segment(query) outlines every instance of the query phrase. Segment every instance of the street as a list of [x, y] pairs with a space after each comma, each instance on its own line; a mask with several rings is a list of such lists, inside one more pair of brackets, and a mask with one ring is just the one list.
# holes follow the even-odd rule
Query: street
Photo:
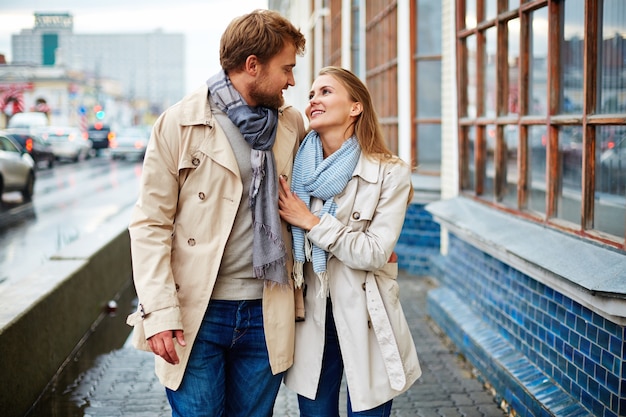
[[37, 170], [34, 195], [32, 202], [23, 204], [19, 193], [6, 193], [2, 196], [4, 204], [0, 212], [0, 292], [12, 285], [18, 283], [20, 279], [36, 270], [43, 262], [62, 248], [82, 236], [95, 230], [109, 219], [135, 203], [137, 196], [141, 171], [141, 162], [119, 160], [113, 161], [106, 154], [97, 158], [93, 158], [77, 163], [57, 163], [52, 170]]

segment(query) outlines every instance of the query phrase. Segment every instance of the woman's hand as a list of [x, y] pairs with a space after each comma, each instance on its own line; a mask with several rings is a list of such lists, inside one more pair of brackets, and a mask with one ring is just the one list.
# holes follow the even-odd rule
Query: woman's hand
[[290, 224], [301, 228], [307, 231], [319, 223], [320, 219], [312, 213], [310, 211], [302, 200], [293, 192], [291, 192], [287, 181], [280, 175], [279, 180], [280, 185], [279, 190], [279, 213], [282, 219]]

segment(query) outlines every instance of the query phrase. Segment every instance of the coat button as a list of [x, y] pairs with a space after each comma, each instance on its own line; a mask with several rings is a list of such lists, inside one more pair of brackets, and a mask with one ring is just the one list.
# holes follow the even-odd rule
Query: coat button
[[176, 291], [178, 292], [180, 288], [179, 284], [176, 284], [175, 287]]
[[200, 192], [198, 195], [198, 196], [200, 200], [204, 200], [205, 198], [206, 197], [204, 192]]
[[355, 220], [359, 220], [360, 218], [360, 214], [359, 212], [355, 212], [352, 214], [352, 218]]
[[362, 284], [362, 288], [365, 292], [366, 288], [366, 284], [364, 281]]
[[281, 174], [280, 176], [283, 180], [288, 181], [288, 176], [284, 174]]
[[191, 246], [195, 246], [196, 242], [195, 243], [195, 239], [191, 238], [189, 239], [188, 240], [188, 245]]
[[200, 164], [200, 160], [198, 158], [194, 158], [192, 159], [192, 163], [194, 166], [198, 166]]

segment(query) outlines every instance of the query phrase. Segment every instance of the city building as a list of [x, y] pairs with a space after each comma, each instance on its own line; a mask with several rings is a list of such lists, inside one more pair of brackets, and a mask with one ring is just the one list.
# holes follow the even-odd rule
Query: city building
[[97, 95], [101, 83], [107, 80], [114, 80], [120, 83], [122, 98], [130, 102], [135, 100], [149, 103], [157, 113], [179, 100], [185, 94], [185, 38], [183, 34], [166, 34], [159, 30], [150, 33], [114, 34], [78, 34], [73, 32], [73, 16], [69, 13], [34, 13], [35, 21], [33, 28], [22, 29], [20, 33], [12, 35], [12, 65], [34, 65], [63, 67], [75, 71], [83, 72], [88, 79], [93, 80]]
[[390, 147], [414, 167], [415, 195], [397, 249], [401, 267], [417, 275], [431, 275], [439, 284], [428, 296], [429, 314], [502, 399], [503, 407], [523, 416], [626, 416], [626, 41], [626, 4], [621, 0], [322, 0], [284, 1], [270, 1], [270, 7], [282, 11], [307, 32], [307, 54], [296, 68], [298, 83], [290, 99], [298, 108], [305, 108], [306, 92], [319, 68], [330, 64], [349, 68], [365, 81], [373, 95]]

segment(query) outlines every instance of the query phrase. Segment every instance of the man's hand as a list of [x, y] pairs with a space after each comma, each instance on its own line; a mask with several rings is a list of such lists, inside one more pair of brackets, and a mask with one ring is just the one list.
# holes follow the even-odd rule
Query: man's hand
[[157, 355], [161, 357], [170, 364], [179, 364], [179, 359], [175, 349], [174, 339], [182, 346], [187, 346], [184, 337], [183, 330], [168, 330], [156, 334], [148, 339], [148, 342], [152, 351]]

